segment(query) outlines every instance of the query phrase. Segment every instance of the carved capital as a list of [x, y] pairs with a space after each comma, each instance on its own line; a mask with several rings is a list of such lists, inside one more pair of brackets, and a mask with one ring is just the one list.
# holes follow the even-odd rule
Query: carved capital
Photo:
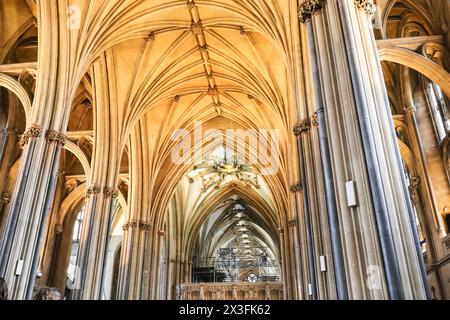
[[312, 16], [321, 12], [325, 9], [325, 6], [327, 2], [326, 0], [308, 0], [299, 6], [298, 12], [298, 16], [301, 23], [304, 23], [310, 20], [311, 20]]
[[117, 198], [119, 194], [118, 190], [117, 190], [113, 188], [105, 187], [103, 191], [106, 198], [112, 197], [111, 198], [113, 199]]
[[405, 108], [404, 109], [403, 111], [405, 115], [408, 114], [415, 114], [416, 110], [416, 107], [412, 105], [413, 106], [409, 106]]
[[7, 204], [8, 203], [10, 202], [10, 197], [9, 193], [3, 192], [5, 193], [1, 193], [0, 196], [0, 201]]
[[295, 125], [293, 131], [296, 136], [297, 136], [309, 130], [311, 126], [311, 121], [308, 119], [304, 119]]
[[50, 130], [48, 130], [47, 133], [46, 138], [48, 143], [51, 144], [58, 144], [62, 146], [66, 145], [67, 137], [66, 135], [56, 131]]
[[301, 183], [297, 183], [290, 186], [290, 191], [293, 193], [300, 192], [301, 190]]
[[150, 230], [152, 223], [150, 222], [140, 221], [136, 219], [134, 219], [129, 221], [125, 224], [122, 227], [124, 231], [133, 230], [147, 231]]
[[291, 219], [293, 220], [289, 220], [288, 223], [289, 227], [295, 227], [297, 223], [296, 219]]
[[141, 222], [143, 221], [139, 222], [139, 229], [143, 231], [149, 231], [151, 227], [151, 223]]
[[375, 14], [376, 10], [376, 5], [370, 0], [354, 0], [356, 7], [366, 12], [367, 15], [372, 16]]
[[97, 195], [101, 192], [102, 188], [103, 187], [96, 185], [94, 185], [88, 188], [87, 189], [85, 193], [85, 197], [86, 199], [93, 195]]
[[35, 139], [36, 139], [42, 136], [43, 130], [40, 126], [34, 125], [33, 125], [23, 133], [20, 143], [21, 147], [22, 147], [26, 146], [29, 142], [30, 140]]

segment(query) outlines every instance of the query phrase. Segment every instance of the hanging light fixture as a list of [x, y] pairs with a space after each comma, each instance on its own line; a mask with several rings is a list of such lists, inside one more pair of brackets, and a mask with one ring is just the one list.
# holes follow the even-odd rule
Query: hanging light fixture
[[224, 146], [216, 150], [208, 159], [193, 167], [193, 172], [191, 172], [191, 176], [188, 175], [190, 183], [194, 183], [195, 180], [200, 179], [202, 180], [202, 192], [206, 192], [212, 188], [219, 190], [225, 184], [234, 180], [244, 183], [249, 188], [253, 186], [258, 190], [260, 187], [257, 174], [253, 171], [253, 167], [251, 165], [245, 164], [234, 156], [228, 157], [227, 154], [227, 150]]

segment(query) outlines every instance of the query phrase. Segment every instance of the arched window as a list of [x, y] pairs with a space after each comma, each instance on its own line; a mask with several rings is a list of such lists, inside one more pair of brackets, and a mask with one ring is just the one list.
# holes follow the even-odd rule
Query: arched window
[[421, 248], [424, 255], [427, 250], [427, 242], [425, 228], [425, 223], [426, 223], [423, 210], [423, 205], [422, 198], [420, 192], [420, 177], [411, 176], [404, 162], [404, 168], [409, 190], [411, 199], [412, 200], [415, 222], [419, 238]]
[[75, 279], [76, 262], [77, 260], [79, 245], [81, 237], [82, 228], [86, 210], [86, 206], [83, 206], [77, 215], [77, 217], [74, 226], [72, 240], [71, 252], [69, 261], [69, 265], [67, 271], [67, 276], [70, 282], [74, 283]]
[[247, 275], [244, 280], [246, 282], [248, 282], [253, 283], [258, 281], [259, 279], [260, 278], [256, 275], [252, 273], [248, 275]]
[[434, 127], [439, 144], [442, 144], [450, 131], [450, 117], [447, 104], [446, 98], [441, 89], [438, 85], [430, 81], [426, 81], [426, 87], [425, 89], [429, 104], [430, 110], [430, 114], [432, 115]]

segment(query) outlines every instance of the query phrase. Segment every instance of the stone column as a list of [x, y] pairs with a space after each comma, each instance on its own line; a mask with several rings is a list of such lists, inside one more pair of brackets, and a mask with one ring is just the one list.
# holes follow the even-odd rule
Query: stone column
[[41, 240], [43, 236], [46, 218], [52, 201], [56, 183], [56, 175], [61, 148], [66, 140], [65, 134], [50, 130], [44, 134], [44, 130], [39, 126], [35, 125], [26, 130], [20, 143], [24, 148], [19, 176], [15, 189], [11, 204], [0, 249], [0, 275], [6, 278], [12, 299], [30, 299], [34, 285], [39, 259]]
[[307, 257], [309, 272], [309, 282], [307, 291], [311, 297], [312, 300], [317, 300], [318, 297], [317, 292], [317, 276], [315, 246], [313, 231], [313, 222], [311, 217], [310, 198], [307, 167], [305, 156], [305, 145], [308, 143], [309, 137], [307, 133], [310, 129], [311, 124], [309, 119], [304, 119], [297, 124], [294, 128], [294, 133], [297, 137], [300, 170], [301, 174], [301, 185], [303, 204], [303, 211], [306, 233]]
[[298, 184], [293, 184], [290, 188], [290, 190], [293, 194], [294, 199], [295, 219], [290, 221], [289, 225], [294, 231], [294, 239], [296, 256], [297, 274], [297, 295], [298, 300], [306, 300], [306, 291], [304, 271], [303, 264], [302, 247], [301, 238], [300, 215], [300, 210], [298, 197], [298, 193], [301, 192], [301, 183], [296, 183]]
[[[413, 234], [409, 218], [410, 204], [385, 87], [380, 65], [371, 22], [374, 6], [371, 1], [353, 0], [300, 0], [299, 17], [303, 25], [310, 24], [311, 30], [308, 34], [310, 46], [314, 46], [317, 56], [318, 75], [320, 82], [320, 90], [314, 94], [323, 101], [324, 122], [329, 134], [329, 147], [338, 217], [344, 251], [343, 260], [350, 298], [365, 299], [381, 299], [426, 298], [426, 293]], [[346, 188], [347, 183], [356, 186], [356, 203], [348, 203]]]
[[48, 221], [46, 221], [46, 229], [45, 236], [43, 240], [43, 244], [42, 249], [39, 266], [39, 270], [42, 275], [38, 282], [42, 286], [46, 285], [50, 285], [49, 281], [49, 277], [54, 256], [54, 252], [58, 236], [58, 232], [62, 226], [58, 225], [59, 221], [59, 212], [61, 203], [64, 198], [65, 178], [64, 172], [58, 171], [57, 174], [57, 178], [55, 194], [49, 215]]
[[102, 187], [98, 185], [94, 185], [86, 190], [86, 213], [83, 221], [83, 225], [80, 243], [77, 260], [77, 271], [75, 274], [75, 290], [73, 296], [74, 299], [102, 299], [104, 287], [105, 269], [108, 248], [111, 230], [111, 226], [114, 210], [114, 202], [118, 195], [118, 191], [111, 187]]

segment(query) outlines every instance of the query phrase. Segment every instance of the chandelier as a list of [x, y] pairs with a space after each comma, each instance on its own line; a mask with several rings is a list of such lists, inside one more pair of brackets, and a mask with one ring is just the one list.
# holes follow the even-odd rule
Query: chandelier
[[212, 188], [218, 190], [227, 183], [234, 181], [238, 181], [245, 184], [249, 188], [252, 186], [259, 190], [258, 176], [253, 170], [252, 166], [244, 163], [236, 157], [227, 157], [227, 149], [222, 147], [213, 152], [208, 158], [199, 164], [194, 166], [190, 175], [188, 175], [190, 184], [201, 178], [202, 184], [202, 192], [206, 192]]

